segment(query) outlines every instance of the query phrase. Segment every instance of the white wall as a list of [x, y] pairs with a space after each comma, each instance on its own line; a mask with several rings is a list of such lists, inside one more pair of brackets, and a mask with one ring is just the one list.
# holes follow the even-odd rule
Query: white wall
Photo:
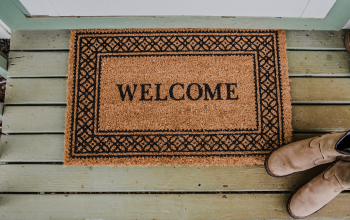
[[36, 15], [57, 16], [183, 16], [233, 16], [266, 17], [292, 17], [315, 18], [324, 18], [337, 0], [20, 0], [32, 16]]
[[11, 36], [11, 31], [9, 27], [0, 19], [0, 39], [9, 39]]
[[349, 20], [346, 25], [345, 25], [343, 29], [350, 29], [350, 20]]

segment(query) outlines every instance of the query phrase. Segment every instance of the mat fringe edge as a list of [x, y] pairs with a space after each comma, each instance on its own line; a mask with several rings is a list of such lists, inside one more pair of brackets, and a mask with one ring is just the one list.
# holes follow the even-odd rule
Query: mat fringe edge
[[84, 158], [76, 159], [70, 158], [69, 160], [65, 160], [64, 165], [92, 165], [131, 166], [140, 166], [163, 165], [169, 166], [174, 165], [201, 166], [220, 166], [243, 165], [259, 165], [263, 164], [266, 156], [247, 156], [219, 157], [212, 156], [202, 157], [148, 157], [144, 157], [116, 158]]
[[283, 145], [287, 144], [291, 142], [292, 142], [292, 108], [291, 101], [290, 86], [290, 82], [288, 74], [288, 61], [287, 56], [286, 35], [285, 30], [280, 30], [278, 31], [279, 35], [279, 39], [278, 43], [279, 47], [280, 60], [279, 60], [281, 71], [281, 77], [282, 101], [282, 105], [284, 121], [283, 127], [284, 133]]

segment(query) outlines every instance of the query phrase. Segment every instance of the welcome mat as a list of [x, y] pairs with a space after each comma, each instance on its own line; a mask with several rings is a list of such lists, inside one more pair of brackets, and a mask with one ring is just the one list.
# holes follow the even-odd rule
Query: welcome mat
[[291, 109], [285, 39], [285, 32], [281, 30], [182, 29], [121, 29], [117, 30], [71, 30], [67, 101], [64, 165], [87, 165], [98, 164], [121, 165], [225, 165], [262, 164], [266, 155], [274, 149], [291, 141]]

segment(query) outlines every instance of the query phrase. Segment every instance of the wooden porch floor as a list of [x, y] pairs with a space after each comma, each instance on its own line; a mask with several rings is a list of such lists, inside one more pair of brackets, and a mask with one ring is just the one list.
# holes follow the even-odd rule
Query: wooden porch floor
[[[289, 219], [285, 206], [291, 191], [305, 183], [322, 171], [326, 166], [280, 178], [269, 177], [262, 166], [195, 167], [181, 166], [128, 167], [94, 166], [63, 166], [64, 130], [66, 105], [66, 77], [68, 69], [69, 37], [69, 30], [51, 31], [14, 31], [12, 35], [8, 77], [4, 111], [3, 132], [9, 134], [1, 136], [0, 168], [0, 219], [197, 219]], [[350, 129], [350, 54], [345, 51], [343, 40], [344, 32], [300, 31], [287, 31], [287, 42], [293, 111], [293, 139], [299, 140], [332, 131]], [[343, 192], [327, 206], [308, 219], [327, 219], [350, 218], [350, 192]]]

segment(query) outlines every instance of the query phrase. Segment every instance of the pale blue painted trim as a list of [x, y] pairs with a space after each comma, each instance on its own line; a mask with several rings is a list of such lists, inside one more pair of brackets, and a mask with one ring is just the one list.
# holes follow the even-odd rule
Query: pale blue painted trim
[[11, 0], [1, 0], [0, 5], [1, 3], [0, 12], [0, 18], [11, 30], [15, 30], [15, 28], [25, 21], [25, 16], [23, 13], [15, 3]]
[[[2, 0], [0, 11], [0, 18], [13, 30], [39, 30], [62, 29], [108, 28], [226, 28], [249, 29], [275, 29], [298, 30], [340, 30], [350, 18], [350, 0], [338, 0], [328, 14], [325, 19], [295, 18], [270, 18], [248, 17], [236, 17], [232, 18], [214, 17], [169, 16], [163, 17], [57, 17], [25, 17], [23, 13], [12, 0]], [[2, 7], [4, 2], [6, 7]]]
[[0, 121], [3, 121], [3, 115], [4, 105], [2, 104], [0, 104]]
[[0, 75], [7, 79], [7, 64], [8, 64], [7, 60], [7, 56], [5, 55], [1, 52], [0, 53]]
[[7, 79], [7, 76], [8, 72], [0, 67], [0, 75], [6, 79]]
[[25, 16], [31, 16], [31, 15], [28, 11], [23, 5], [20, 1], [21, 0], [12, 0], [22, 12]]

